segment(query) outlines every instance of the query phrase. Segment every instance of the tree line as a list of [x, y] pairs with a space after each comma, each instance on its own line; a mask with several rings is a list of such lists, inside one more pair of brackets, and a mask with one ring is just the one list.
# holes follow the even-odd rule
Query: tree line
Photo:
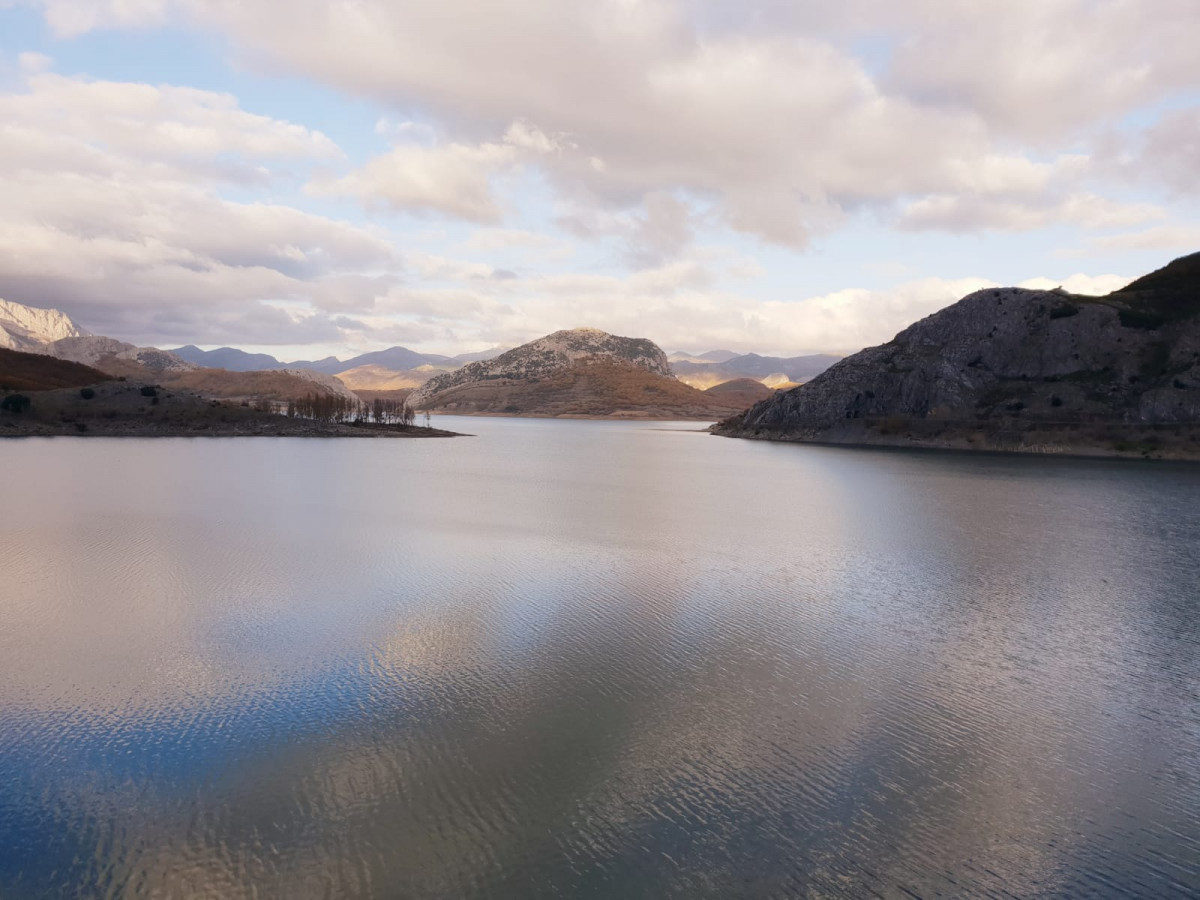
[[415, 418], [415, 412], [405, 400], [391, 399], [376, 397], [370, 403], [337, 395], [320, 395], [310, 393], [301, 398], [289, 399], [286, 406], [286, 416], [304, 418], [326, 423], [367, 423], [412, 425]]

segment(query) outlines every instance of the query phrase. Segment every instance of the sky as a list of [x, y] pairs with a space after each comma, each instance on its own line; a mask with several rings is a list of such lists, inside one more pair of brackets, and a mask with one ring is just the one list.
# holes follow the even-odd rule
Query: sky
[[558, 329], [583, 326], [654, 340], [670, 352], [853, 353], [985, 285], [1021, 285], [1103, 293], [1200, 247], [1200, 12], [1193, 0], [653, 0], [0, 0], [0, 298], [63, 310], [94, 333], [159, 347], [231, 345], [288, 359], [351, 355], [394, 345], [447, 354], [514, 345]]

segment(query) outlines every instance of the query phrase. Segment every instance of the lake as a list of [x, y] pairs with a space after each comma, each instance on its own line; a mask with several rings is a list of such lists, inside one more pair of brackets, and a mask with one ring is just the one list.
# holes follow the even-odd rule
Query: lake
[[438, 418], [433, 424], [477, 435], [449, 440], [170, 439], [35, 439], [0, 441], [0, 897], [393, 897], [1182, 897], [1200, 894], [1200, 465], [827, 448], [729, 440], [700, 433], [701, 424]]

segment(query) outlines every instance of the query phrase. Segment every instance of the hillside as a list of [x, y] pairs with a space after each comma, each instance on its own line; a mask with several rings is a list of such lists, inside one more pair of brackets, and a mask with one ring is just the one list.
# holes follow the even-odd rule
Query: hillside
[[111, 376], [88, 366], [43, 355], [0, 348], [0, 392], [17, 391], [38, 391], [69, 387], [80, 387], [110, 380]]
[[670, 366], [663, 351], [650, 340], [615, 336], [595, 329], [576, 329], [557, 332], [511, 350], [491, 360], [478, 362], [432, 378], [410, 395], [409, 402], [417, 409], [434, 409], [464, 413], [558, 416], [643, 417], [714, 417], [741, 407], [689, 387], [670, 376]]
[[884, 345], [867, 349], [840, 362], [806, 384], [780, 393], [713, 427], [714, 434], [776, 440], [890, 444], [1051, 452], [1200, 457], [1200, 253], [1183, 258], [1103, 298], [1015, 288], [981, 290], [910, 326]]
[[418, 409], [435, 408], [443, 413], [565, 417], [643, 418], [717, 418], [745, 407], [721, 397], [697, 390], [676, 380], [639, 367], [606, 360], [579, 361], [546, 374], [523, 379], [498, 379], [460, 383], [437, 393], [418, 407], [411, 394], [408, 402]]
[[705, 390], [705, 393], [740, 409], [745, 409], [771, 396], [774, 391], [761, 382], [750, 378], [740, 378], [718, 384]]
[[373, 364], [366, 364], [338, 373], [337, 377], [352, 390], [388, 391], [406, 389], [411, 391], [445, 370], [426, 364], [411, 370], [396, 370]]

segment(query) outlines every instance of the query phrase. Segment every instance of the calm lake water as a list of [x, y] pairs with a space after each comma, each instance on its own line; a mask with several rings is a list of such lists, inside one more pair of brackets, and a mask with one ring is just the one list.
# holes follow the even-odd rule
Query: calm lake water
[[1179, 897], [1200, 895], [1200, 466], [836, 449], [736, 441], [696, 433], [699, 425], [442, 418], [436, 423], [477, 437], [422, 441], [262, 439], [31, 439], [0, 444], [0, 897], [348, 897]]

